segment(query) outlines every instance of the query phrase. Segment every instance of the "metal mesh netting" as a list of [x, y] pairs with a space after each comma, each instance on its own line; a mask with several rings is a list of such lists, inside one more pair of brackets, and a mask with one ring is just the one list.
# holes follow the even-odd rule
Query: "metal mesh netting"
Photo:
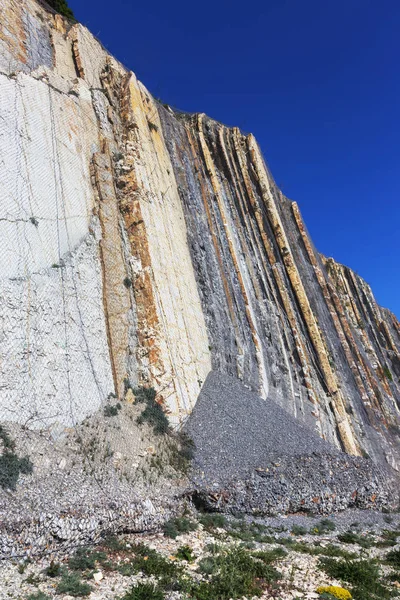
[[[173, 478], [181, 477], [180, 441], [169, 428], [164, 414], [153, 397], [150, 404], [140, 401], [140, 393], [127, 378], [122, 397], [116, 395], [105, 312], [101, 246], [102, 232], [91, 181], [90, 163], [98, 145], [97, 122], [90, 99], [80, 98], [53, 89], [44, 82], [20, 73], [17, 77], [1, 75], [0, 114], [0, 274], [0, 511], [3, 529], [1, 554], [35, 553], [60, 544], [69, 547], [100, 535], [102, 530], [126, 527], [142, 529], [163, 518], [170, 508], [166, 495], [173, 496]], [[118, 284], [121, 295], [132, 294], [122, 279]], [[114, 345], [127, 341], [114, 339]]]

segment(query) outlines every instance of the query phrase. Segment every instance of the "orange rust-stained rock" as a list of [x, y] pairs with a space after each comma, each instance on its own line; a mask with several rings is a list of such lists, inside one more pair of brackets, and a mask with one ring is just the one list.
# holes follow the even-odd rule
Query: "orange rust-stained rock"
[[114, 175], [107, 145], [104, 153], [98, 153], [94, 155], [93, 160], [95, 181], [99, 197], [99, 207], [98, 211], [102, 230], [102, 238], [100, 243], [103, 277], [103, 294], [109, 344], [116, 391], [120, 398], [124, 392], [124, 380], [127, 376], [127, 359], [129, 343], [129, 335], [131, 304], [129, 289], [124, 285], [129, 275], [122, 251], [119, 224], [119, 215], [114, 186]]

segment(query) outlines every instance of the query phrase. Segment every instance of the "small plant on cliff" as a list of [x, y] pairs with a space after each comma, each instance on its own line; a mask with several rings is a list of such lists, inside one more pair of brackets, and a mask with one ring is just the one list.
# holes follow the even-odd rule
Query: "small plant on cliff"
[[169, 423], [161, 405], [156, 400], [156, 391], [152, 388], [141, 387], [133, 389], [133, 392], [137, 402], [145, 404], [145, 408], [136, 420], [139, 425], [146, 422], [153, 427], [154, 434], [161, 435], [169, 433]]
[[15, 452], [15, 442], [10, 437], [4, 427], [0, 425], [0, 441], [3, 447], [3, 452], [0, 456], [0, 488], [15, 490], [18, 480], [20, 474], [30, 474], [33, 470], [33, 465], [28, 457], [19, 457]]
[[121, 403], [118, 402], [116, 405], [106, 405], [103, 412], [105, 417], [112, 417], [117, 416], [122, 407]]
[[148, 126], [150, 130], [150, 131], [154, 131], [157, 132], [158, 130], [158, 126], [154, 123], [152, 121], [148, 120], [147, 123], [148, 121]]
[[75, 21], [75, 18], [73, 12], [69, 6], [68, 5], [66, 0], [47, 0], [47, 3], [55, 10], [60, 14], [71, 20]]
[[386, 364], [383, 368], [384, 375], [385, 375], [388, 380], [392, 382], [393, 381], [393, 377], [392, 374], [387, 365]]

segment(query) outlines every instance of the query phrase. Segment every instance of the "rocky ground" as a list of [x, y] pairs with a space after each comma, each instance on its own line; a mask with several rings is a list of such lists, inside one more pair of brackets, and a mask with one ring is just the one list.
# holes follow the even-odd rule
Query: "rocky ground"
[[[400, 594], [400, 513], [385, 514], [369, 511], [347, 511], [325, 518], [297, 515], [260, 519], [227, 518], [217, 513], [198, 513], [189, 505], [185, 515], [169, 521], [160, 532], [138, 535], [123, 535], [105, 540], [96, 547], [79, 549], [68, 557], [49, 556], [35, 562], [3, 562], [0, 568], [0, 599], [31, 600], [71, 600], [76, 597], [86, 597], [92, 600], [226, 600], [238, 598], [273, 598], [284, 600], [322, 598], [347, 600], [351, 596], [356, 600], [378, 600], [395, 597]], [[325, 592], [320, 587], [336, 586]]]

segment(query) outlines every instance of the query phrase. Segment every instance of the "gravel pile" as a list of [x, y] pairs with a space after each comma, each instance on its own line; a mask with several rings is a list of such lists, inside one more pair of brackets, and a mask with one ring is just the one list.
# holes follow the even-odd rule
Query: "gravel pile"
[[262, 399], [247, 389], [240, 381], [213, 371], [206, 380], [197, 403], [185, 426], [186, 431], [195, 443], [195, 455], [191, 477], [195, 500], [215, 510], [244, 512], [250, 514], [276, 514], [302, 511], [320, 514], [325, 514], [350, 507], [369, 508], [382, 508], [396, 504], [396, 487], [387, 474], [379, 469], [368, 459], [348, 456], [323, 440], [272, 401]]

